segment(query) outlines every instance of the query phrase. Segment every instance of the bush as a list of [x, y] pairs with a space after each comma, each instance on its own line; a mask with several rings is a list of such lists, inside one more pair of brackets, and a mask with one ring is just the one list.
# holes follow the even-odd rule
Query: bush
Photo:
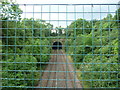
[[37, 66], [36, 62], [37, 62], [36, 58], [32, 56], [18, 56], [18, 54], [14, 60], [13, 59], [9, 59], [6, 61], [4, 61], [3, 67], [2, 78], [4, 78], [2, 82], [3, 86], [27, 86], [36, 85], [34, 84], [38, 83], [38, 81], [33, 79], [40, 79], [37, 77], [40, 77], [40, 73], [36, 72]]

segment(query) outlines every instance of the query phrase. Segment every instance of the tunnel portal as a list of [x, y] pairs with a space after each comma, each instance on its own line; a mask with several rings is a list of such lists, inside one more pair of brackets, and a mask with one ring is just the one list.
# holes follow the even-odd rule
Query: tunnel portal
[[57, 50], [58, 48], [58, 50], [62, 49], [62, 43], [57, 41], [55, 43], [54, 41], [52, 48], [53, 50]]

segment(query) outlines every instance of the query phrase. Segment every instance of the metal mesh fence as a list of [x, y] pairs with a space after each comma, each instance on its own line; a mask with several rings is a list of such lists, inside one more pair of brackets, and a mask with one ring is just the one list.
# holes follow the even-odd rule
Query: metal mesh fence
[[2, 74], [1, 81], [2, 79], [2, 85], [0, 86], [4, 89], [9, 88], [30, 88], [34, 89], [45, 88], [116, 88], [120, 88], [119, 55], [119, 38], [120, 34], [119, 29], [120, 12], [119, 8], [115, 8], [117, 4], [18, 4], [13, 4], [3, 3], [1, 6], [1, 11], [2, 32], [1, 39], [2, 53], [1, 52], [2, 60], [0, 63], [2, 64], [2, 70], [0, 70]]

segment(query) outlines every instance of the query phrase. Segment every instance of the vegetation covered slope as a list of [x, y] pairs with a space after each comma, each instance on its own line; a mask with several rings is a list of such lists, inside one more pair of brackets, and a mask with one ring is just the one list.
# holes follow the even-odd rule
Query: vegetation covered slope
[[[1, 11], [2, 11], [1, 15], [2, 25], [2, 46], [3, 44], [2, 51], [3, 54], [2, 59], [2, 64], [3, 68], [2, 76], [3, 80], [2, 81], [2, 85], [7, 87], [10, 86], [30, 86], [38, 84], [38, 82], [42, 73], [41, 71], [43, 68], [45, 64], [43, 63], [48, 61], [50, 57], [48, 55], [51, 51], [50, 47], [46, 46], [50, 44], [50, 40], [45, 37], [48, 37], [50, 33], [50, 30], [53, 26], [50, 24], [42, 20], [36, 20], [32, 18], [30, 19], [27, 18], [21, 19], [22, 10], [20, 9], [18, 5], [14, 5], [14, 3], [13, 2], [9, 2], [3, 1]], [[13, 5], [10, 5], [11, 4]], [[40, 38], [41, 37], [43, 38]]]
[[120, 77], [119, 68], [118, 45], [118, 33], [119, 24], [118, 20], [120, 20], [119, 16], [120, 16], [118, 12], [120, 11], [120, 9], [116, 11], [116, 15], [112, 16], [113, 15], [109, 14], [104, 18], [100, 20], [94, 20], [88, 21], [84, 19], [78, 19], [75, 21], [74, 21], [67, 27], [68, 31], [67, 30], [69, 39], [70, 38], [66, 43], [69, 47], [67, 49], [68, 53], [72, 55], [76, 68], [81, 72], [79, 76], [80, 77], [81, 77], [83, 84], [83, 86], [90, 87], [120, 87], [120, 83], [119, 81]]

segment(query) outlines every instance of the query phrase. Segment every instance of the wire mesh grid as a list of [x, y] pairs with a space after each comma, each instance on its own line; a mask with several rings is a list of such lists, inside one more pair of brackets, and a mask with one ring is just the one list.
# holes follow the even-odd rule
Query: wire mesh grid
[[4, 3], [1, 8], [2, 14], [1, 12], [2, 18], [1, 20], [2, 24], [2, 32], [1, 39], [2, 52], [1, 50], [2, 62], [1, 60], [2, 67], [1, 71], [2, 75], [1, 79], [3, 84], [0, 87], [4, 88], [30, 88], [34, 89], [45, 88], [120, 88], [119, 63], [120, 65], [119, 58], [119, 40], [120, 33], [119, 30], [119, 19], [120, 21], [119, 8], [115, 9], [117, 4], [18, 4], [8, 4]]

